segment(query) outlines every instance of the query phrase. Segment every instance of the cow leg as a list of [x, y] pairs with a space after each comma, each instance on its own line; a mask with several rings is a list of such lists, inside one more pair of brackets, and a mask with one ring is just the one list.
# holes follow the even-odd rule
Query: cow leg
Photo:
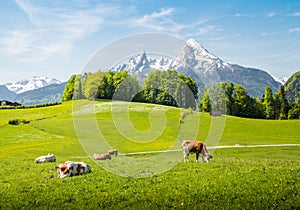
[[202, 161], [203, 162], [205, 162], [205, 159], [203, 155], [201, 155]]
[[184, 162], [188, 162], [189, 161], [188, 158], [188, 154], [184, 152]]
[[188, 159], [189, 151], [188, 153], [188, 148], [183, 148], [184, 162], [188, 162], [189, 161]]
[[196, 153], [196, 161], [198, 164], [199, 153]]

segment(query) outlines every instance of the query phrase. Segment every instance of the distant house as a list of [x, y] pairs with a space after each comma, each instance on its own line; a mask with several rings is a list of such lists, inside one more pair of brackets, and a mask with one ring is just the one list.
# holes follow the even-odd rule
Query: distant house
[[210, 116], [222, 116], [222, 112], [218, 110], [214, 110], [210, 112]]
[[11, 102], [6, 100], [2, 100], [1, 102], [0, 100], [0, 106], [14, 106], [14, 107], [18, 106], [22, 106], [23, 105], [16, 102]]

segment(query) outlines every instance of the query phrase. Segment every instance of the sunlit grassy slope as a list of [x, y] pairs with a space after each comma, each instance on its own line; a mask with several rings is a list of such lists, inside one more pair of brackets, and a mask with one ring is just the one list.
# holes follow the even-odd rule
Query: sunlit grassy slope
[[[122, 152], [131, 152], [167, 149], [174, 145], [175, 140], [179, 140], [188, 139], [194, 136], [199, 140], [206, 141], [209, 133], [213, 135], [215, 131], [212, 128], [217, 118], [222, 119], [222, 128], [216, 131], [220, 133], [221, 141], [216, 143], [220, 145], [232, 145], [239, 144], [243, 145], [256, 144], [264, 144], [299, 143], [300, 129], [300, 120], [288, 121], [258, 120], [252, 119], [246, 119], [228, 116], [216, 117], [211, 117], [205, 113], [197, 113], [190, 110], [181, 110], [176, 108], [157, 105], [134, 103], [129, 104], [126, 112], [118, 107], [112, 107], [111, 102], [99, 102], [79, 101], [74, 106], [74, 112], [80, 110], [80, 114], [76, 114], [72, 115], [72, 103], [70, 102], [51, 107], [46, 107], [27, 109], [5, 110], [0, 110], [0, 130], [1, 134], [0, 149], [0, 156], [5, 157], [26, 155], [30, 157], [45, 153], [52, 152], [63, 155], [74, 154], [74, 150], [79, 156], [84, 154], [79, 143], [74, 125], [76, 125], [77, 132], [82, 132], [82, 128], [77, 126], [95, 121], [99, 130], [95, 131], [95, 135], [101, 135], [112, 147], [117, 148]], [[7, 124], [10, 119], [25, 119], [30, 121], [30, 124], [12, 125]], [[127, 124], [130, 122], [135, 130], [137, 131], [123, 135], [124, 131], [131, 130], [126, 127], [119, 127]], [[84, 138], [80, 138], [80, 143], [84, 143]], [[181, 119], [185, 122], [180, 124]], [[150, 138], [149, 142], [146, 138]]]
[[[112, 103], [107, 101], [94, 102], [84, 101], [78, 101], [73, 108], [71, 102], [51, 107], [15, 110], [0, 110], [0, 209], [188, 209], [300, 209], [300, 147], [240, 148], [214, 150], [212, 162], [205, 164], [179, 161], [177, 165], [163, 173], [146, 178], [135, 179], [131, 177], [122, 177], [107, 171], [90, 159], [81, 146], [99, 138], [105, 139], [113, 147], [119, 149], [122, 153], [168, 149], [173, 146], [177, 139], [189, 138], [196, 133], [196, 139], [216, 142], [214, 138], [221, 137], [219, 144], [224, 145], [231, 145], [240, 144], [244, 145], [259, 144], [300, 143], [300, 121], [277, 121], [245, 119], [227, 116], [212, 118], [206, 113], [198, 113], [165, 106], [135, 103], [129, 104], [129, 110], [128, 114], [118, 106], [112, 108]], [[52, 151], [56, 156], [59, 163], [68, 160], [83, 161], [92, 166], [92, 174], [62, 179], [58, 179], [54, 166], [58, 163], [36, 164], [34, 160], [37, 156], [44, 155]], [[11, 125], [7, 122], [12, 119], [23, 119], [30, 120], [30, 124]], [[108, 164], [119, 164], [124, 156], [112, 158]], [[126, 127], [129, 119], [138, 132]], [[153, 139], [149, 138], [147, 131], [153, 132]], [[93, 148], [95, 152], [100, 151], [99, 147]], [[139, 155], [145, 157], [152, 154]], [[132, 158], [139, 158], [138, 154]]]

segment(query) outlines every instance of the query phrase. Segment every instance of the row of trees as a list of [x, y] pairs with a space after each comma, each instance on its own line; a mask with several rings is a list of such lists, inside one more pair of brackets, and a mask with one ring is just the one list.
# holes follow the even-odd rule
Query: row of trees
[[220, 111], [224, 114], [249, 118], [272, 119], [299, 119], [300, 113], [300, 106], [298, 103], [290, 104], [286, 98], [285, 90], [283, 86], [274, 94], [269, 86], [266, 87], [265, 92], [261, 99], [250, 97], [246, 89], [239, 84], [228, 83], [224, 82], [214, 84], [212, 87], [205, 87], [200, 101], [198, 101], [198, 88], [195, 80], [191, 78], [172, 70], [162, 71], [157, 70], [149, 72], [142, 86], [134, 75], [129, 75], [127, 71], [119, 72], [103, 72], [99, 71], [94, 73], [89, 73], [74, 75], [70, 78], [65, 88], [62, 98], [63, 101], [82, 99], [109, 99], [140, 102], [151, 103], [188, 108], [196, 109], [199, 103], [200, 111], [207, 112], [214, 110]]
[[212, 110], [216, 110], [220, 111], [225, 114], [242, 117], [252, 118], [271, 119], [299, 119], [300, 115], [300, 105], [297, 103], [290, 104], [286, 98], [285, 90], [283, 85], [275, 94], [272, 93], [272, 89], [268, 86], [266, 86], [265, 93], [261, 99], [257, 98], [253, 98], [248, 95], [247, 90], [240, 85], [239, 84], [235, 85], [232, 83], [227, 83], [223, 82], [214, 84], [211, 88], [206, 87], [204, 91], [203, 95], [200, 101], [200, 110], [205, 112], [209, 112]]
[[62, 98], [63, 101], [82, 99], [109, 99], [141, 102], [161, 104], [187, 108], [191, 107], [195, 109], [196, 107], [196, 100], [198, 96], [198, 88], [194, 79], [170, 70], [166, 71], [151, 71], [144, 81], [144, 85], [142, 86], [134, 75], [129, 75], [127, 71], [119, 72], [103, 72], [99, 71], [94, 73], [87, 73], [83, 75], [73, 75], [69, 80], [65, 88]]

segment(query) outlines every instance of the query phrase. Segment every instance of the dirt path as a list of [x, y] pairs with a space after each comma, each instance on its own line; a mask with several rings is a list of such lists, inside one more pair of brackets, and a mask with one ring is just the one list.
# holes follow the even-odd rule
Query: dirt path
[[[238, 145], [230, 146], [207, 146], [207, 149], [218, 149], [235, 148], [250, 148], [267, 147], [287, 147], [300, 146], [300, 144], [272, 144], [254, 145], [242, 145], [236, 144]], [[129, 155], [147, 154], [159, 153], [168, 152], [175, 152], [183, 150], [180, 147], [179, 149], [165, 150], [158, 150], [139, 152], [120, 153], [118, 155], [122, 156]], [[78, 158], [93, 157], [91, 156], [78, 156], [74, 157], [71, 158]]]
[[[300, 146], [300, 144], [272, 144], [254, 145], [242, 145], [236, 144], [238, 145], [230, 146], [207, 146], [207, 149], [218, 149], [235, 148], [249, 148], [266, 147], [285, 147], [296, 146]], [[162, 152], [170, 152], [181, 151], [181, 147], [180, 149], [166, 150], [148, 151], [142, 152], [138, 152], [122, 153], [119, 155], [126, 155], [143, 154], [159, 153]]]

